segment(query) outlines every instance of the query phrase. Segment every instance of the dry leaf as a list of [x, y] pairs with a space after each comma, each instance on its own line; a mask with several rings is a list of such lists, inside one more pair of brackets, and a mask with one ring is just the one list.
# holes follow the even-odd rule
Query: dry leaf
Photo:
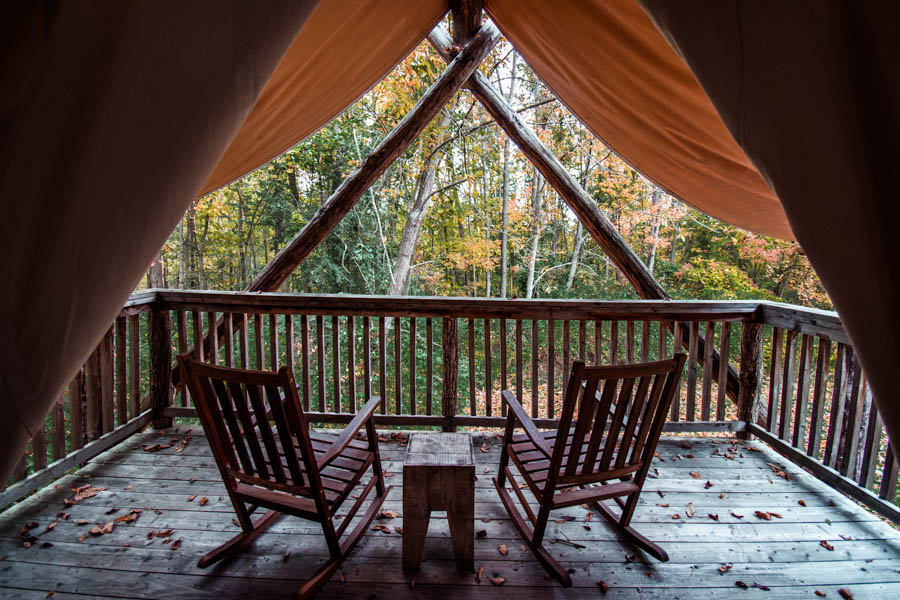
[[496, 586], [502, 586], [505, 582], [505, 578], [501, 576], [500, 577], [496, 577], [490, 578], [491, 585], [492, 584]]
[[723, 491], [719, 496], [720, 499], [724, 499], [726, 496], [726, 495]]
[[679, 519], [681, 518], [679, 514], [674, 514], [671, 518], [674, 520]]
[[123, 488], [124, 491], [126, 491], [133, 489], [131, 485], [128, 485]]
[[771, 520], [772, 517], [770, 513], [758, 510], [754, 510], [754, 515], [759, 518], [765, 520]]
[[736, 512], [730, 512], [731, 516], [735, 518], [740, 519], [744, 518], [744, 515], [740, 515], [735, 513]]
[[183, 538], [179, 538], [179, 539], [171, 543], [170, 548], [172, 550], [176, 550], [180, 548], [183, 540]]
[[585, 522], [590, 522], [593, 516], [593, 512], [588, 512], [585, 516]]
[[711, 481], [707, 480], [704, 486], [705, 489], [709, 489], [709, 488], [713, 487], [713, 483]]
[[486, 443], [483, 443], [480, 448], [480, 451], [483, 453], [488, 453], [489, 451], [488, 447], [487, 447]]
[[801, 499], [797, 501], [800, 506], [806, 507], [807, 505], [807, 504], [804, 499]]
[[83, 534], [76, 540], [80, 543], [83, 542], [87, 537], [87, 533]]
[[395, 518], [399, 516], [399, 514], [392, 510], [388, 509], [389, 510], [384, 510], [380, 512], [376, 518], [381, 519], [391, 519]]
[[199, 506], [205, 506], [208, 502], [208, 498], [206, 497], [202, 497], [199, 502]]
[[688, 517], [693, 517], [695, 513], [693, 503], [689, 502], [686, 507], [685, 511]]
[[729, 571], [734, 566], [731, 564], [727, 564], [718, 568], [718, 571], [723, 574]]
[[198, 496], [194, 495], [192, 495], [187, 498], [187, 502], [192, 502]]
[[689, 474], [692, 478], [697, 479], [701, 479], [701, 475], [697, 472], [692, 472], [694, 471], [690, 472], [689, 473]]
[[58, 519], [50, 523], [47, 527], [43, 533], [46, 533], [52, 531], [58, 524]]
[[506, 545], [505, 544], [501, 544], [498, 548], [499, 553], [504, 556], [508, 555], [508, 549]]
[[832, 551], [834, 550], [834, 546], [829, 543], [825, 540], [822, 540], [819, 542], [820, 546], [821, 546], [827, 550]]
[[166, 529], [164, 530], [160, 530], [156, 533], [156, 537], [160, 538], [167, 537], [171, 536], [174, 530], [172, 529]]
[[146, 539], [150, 540], [151, 539], [154, 537], [155, 533], [153, 529], [151, 529], [146, 535]]
[[814, 592], [816, 596], [821, 597], [827, 597], [827, 594], [818, 590], [815, 590]]
[[608, 586], [604, 581], [601, 580], [597, 582], [597, 585], [600, 589], [602, 594], [604, 595], [609, 591], [609, 587]]
[[487, 533], [486, 530], [480, 530], [476, 532], [476, 538], [482, 538], [486, 537]]
[[290, 557], [290, 551], [286, 551], [283, 555], [282, 560], [282, 562], [287, 563]]
[[772, 512], [770, 510], [769, 514], [773, 517], [778, 518], [780, 519], [783, 518], [781, 514], [780, 513]]
[[190, 477], [189, 480], [189, 484], [193, 484], [196, 480], [196, 478], [194, 477]]
[[660, 507], [670, 507], [670, 504], [668, 503], [657, 503], [657, 506]]
[[484, 566], [479, 566], [475, 573], [474, 577], [476, 582], [480, 584], [481, 582], [481, 577], [483, 573], [484, 569]]
[[747, 584], [742, 581], [735, 581], [735, 585], [743, 589], [748, 589], [749, 587]]
[[656, 492], [661, 498], [664, 497], [663, 491], [662, 493], [661, 490], [657, 490]]
[[708, 517], [712, 520], [716, 521], [717, 522], [719, 521], [719, 517], [718, 514], [716, 514], [708, 513]]

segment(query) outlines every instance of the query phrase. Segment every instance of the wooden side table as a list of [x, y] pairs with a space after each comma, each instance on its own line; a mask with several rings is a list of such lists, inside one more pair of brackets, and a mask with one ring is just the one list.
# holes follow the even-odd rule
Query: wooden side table
[[475, 467], [472, 438], [467, 433], [415, 433], [410, 435], [403, 471], [403, 570], [417, 570], [420, 566], [431, 510], [446, 510], [453, 547], [458, 570], [474, 571], [474, 495]]

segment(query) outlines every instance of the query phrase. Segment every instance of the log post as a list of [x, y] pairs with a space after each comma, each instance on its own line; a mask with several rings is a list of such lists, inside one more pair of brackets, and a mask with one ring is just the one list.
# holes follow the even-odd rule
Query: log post
[[458, 356], [458, 326], [456, 318], [443, 318], [442, 331], [442, 350], [443, 354], [442, 365], [442, 416], [446, 419], [442, 431], [449, 432], [456, 432], [456, 426], [453, 421], [457, 411]]
[[150, 359], [150, 404], [152, 412], [152, 428], [157, 429], [172, 427], [173, 419], [162, 415], [162, 410], [171, 405], [173, 395], [171, 382], [172, 368], [171, 323], [168, 309], [154, 308], [150, 314], [149, 325]]
[[[740, 374], [739, 379], [740, 385], [737, 406], [737, 419], [749, 423], [755, 423], [759, 399], [759, 392], [763, 373], [762, 364], [762, 324], [757, 322], [745, 321], [742, 327], [740, 355]], [[748, 431], [741, 431], [736, 434], [739, 439], [747, 440], [751, 437]]]
[[482, 0], [450, 0], [450, 7], [452, 18], [453, 39], [458, 43], [464, 43], [471, 38], [481, 25], [482, 19]]
[[420, 99], [413, 109], [401, 121], [342, 183], [302, 229], [273, 259], [250, 284], [247, 291], [275, 291], [295, 269], [299, 263], [315, 249], [353, 207], [362, 195], [425, 128], [469, 78], [500, 38], [500, 32], [494, 27], [482, 27], [451, 61], [448, 67]]

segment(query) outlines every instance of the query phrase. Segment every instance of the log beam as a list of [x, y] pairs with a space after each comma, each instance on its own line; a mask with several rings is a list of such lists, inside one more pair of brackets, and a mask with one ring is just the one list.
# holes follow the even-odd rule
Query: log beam
[[482, 20], [482, 0], [450, 0], [450, 9], [452, 17], [453, 39], [457, 44], [463, 44], [469, 40], [481, 26]]
[[448, 67], [404, 118], [344, 181], [296, 236], [284, 247], [250, 284], [247, 291], [275, 291], [295, 269], [332, 230], [353, 207], [362, 195], [425, 128], [469, 78], [500, 38], [500, 34], [494, 26], [481, 28], [452, 59]]

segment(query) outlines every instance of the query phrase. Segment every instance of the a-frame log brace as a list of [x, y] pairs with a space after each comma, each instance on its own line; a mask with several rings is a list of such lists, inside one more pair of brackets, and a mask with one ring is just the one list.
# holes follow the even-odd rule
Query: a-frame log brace
[[[570, 207], [590, 234], [630, 282], [642, 299], [667, 300], [671, 298], [588, 194], [574, 179], [551, 151], [545, 146], [504, 97], [483, 74], [475, 70], [465, 85], [500, 126]], [[429, 35], [427, 39], [446, 61], [452, 59], [447, 50], [452, 44], [450, 36], [438, 26]], [[737, 371], [729, 364], [726, 392], [736, 402], [739, 392], [739, 380]], [[719, 354], [713, 351], [713, 369], [718, 372]], [[704, 357], [704, 340], [699, 341], [698, 355]], [[688, 346], [688, 331], [683, 331], [682, 345]], [[493, 24], [485, 23], [481, 30], [494, 28]]]

